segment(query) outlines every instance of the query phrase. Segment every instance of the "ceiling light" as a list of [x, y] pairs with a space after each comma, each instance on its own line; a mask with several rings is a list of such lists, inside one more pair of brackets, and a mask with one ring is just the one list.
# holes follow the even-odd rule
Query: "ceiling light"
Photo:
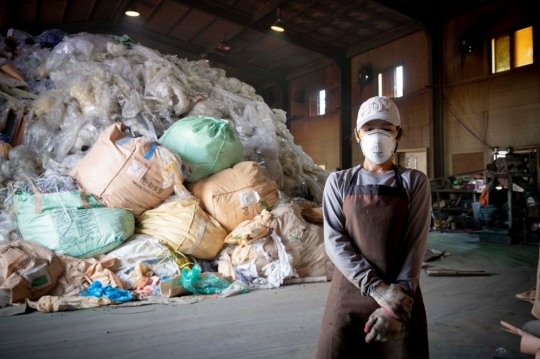
[[125, 15], [132, 17], [136, 17], [140, 16], [140, 14], [136, 9], [134, 5], [132, 5], [134, 4], [130, 5], [128, 9], [126, 10]]
[[277, 32], [284, 32], [285, 30], [284, 26], [284, 22], [281, 17], [281, 13], [280, 8], [277, 8], [277, 19], [273, 24], [271, 27], [271, 29]]
[[279, 32], [283, 32], [285, 31], [283, 23], [283, 20], [279, 19], [277, 19], [271, 27], [272, 30]]
[[231, 48], [229, 44], [225, 41], [223, 41], [219, 44], [218, 49], [221, 51], [226, 52], [230, 50]]

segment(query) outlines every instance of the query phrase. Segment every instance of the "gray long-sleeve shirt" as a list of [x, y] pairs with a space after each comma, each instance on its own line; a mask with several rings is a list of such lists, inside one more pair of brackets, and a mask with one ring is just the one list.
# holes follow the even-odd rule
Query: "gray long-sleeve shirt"
[[[359, 172], [353, 185], [365, 185], [376, 184], [390, 186], [397, 186], [394, 171], [390, 171], [380, 175], [375, 175], [358, 166], [347, 170], [331, 173], [326, 182], [323, 194], [324, 240], [327, 254], [340, 272], [366, 295], [382, 281], [370, 264], [352, 244], [345, 226], [345, 217], [343, 211], [343, 204], [347, 186], [355, 172]], [[408, 194], [409, 200], [409, 213], [404, 240], [405, 262], [395, 282], [411, 292], [417, 289], [419, 281], [421, 268], [426, 250], [431, 216], [431, 193], [429, 179], [424, 173], [417, 170], [398, 167], [403, 179], [403, 184]]]

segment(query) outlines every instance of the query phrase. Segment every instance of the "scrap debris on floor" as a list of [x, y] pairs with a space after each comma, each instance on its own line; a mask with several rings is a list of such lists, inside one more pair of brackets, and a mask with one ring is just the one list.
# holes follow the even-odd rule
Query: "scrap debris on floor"
[[427, 275], [432, 276], [486, 276], [491, 274], [483, 270], [474, 269], [452, 268], [443, 268], [431, 265], [431, 263], [450, 255], [452, 254], [445, 251], [439, 251], [432, 248], [427, 248], [426, 252], [422, 266], [426, 271]]
[[427, 268], [426, 273], [431, 276], [487, 276], [491, 274], [482, 270], [467, 270], [463, 269], [443, 268]]
[[10, 40], [18, 45], [8, 62], [10, 69], [16, 68], [18, 77], [2, 68], [0, 79], [0, 255], [0, 306], [23, 304], [38, 310], [64, 310], [160, 297], [170, 298], [187, 294], [230, 295], [242, 293], [252, 288], [273, 288], [295, 281], [328, 281], [334, 268], [324, 252], [320, 207], [323, 186], [327, 175], [295, 142], [286, 125], [286, 112], [270, 108], [251, 86], [202, 61], [189, 61], [148, 48], [125, 36], [86, 33], [70, 34], [52, 28], [35, 37], [21, 30], [11, 29]]

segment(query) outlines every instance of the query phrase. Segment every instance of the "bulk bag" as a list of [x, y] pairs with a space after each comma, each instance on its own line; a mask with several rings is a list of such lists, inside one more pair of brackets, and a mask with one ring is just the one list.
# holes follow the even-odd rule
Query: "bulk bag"
[[183, 182], [182, 165], [181, 158], [149, 138], [143, 137], [132, 137], [124, 131], [125, 127], [119, 123], [115, 123], [104, 130], [90, 150], [74, 167], [70, 173], [82, 187], [86, 191], [94, 195], [104, 204], [108, 207], [130, 209], [137, 217], [147, 209], [153, 208], [173, 193], [175, 184], [181, 187]]
[[222, 248], [227, 233], [219, 223], [202, 209], [199, 203], [196, 199], [182, 199], [164, 203], [154, 209], [144, 212], [140, 218], [139, 223], [136, 229], [137, 233], [144, 233], [165, 241], [172, 247], [172, 249], [199, 259], [212, 260]]
[[[275, 234], [279, 236], [287, 252], [292, 258], [292, 265], [296, 272], [298, 278], [313, 277], [320, 277], [326, 281], [331, 279], [334, 267], [326, 253], [324, 243], [323, 226], [307, 222], [302, 216], [301, 208], [297, 204], [291, 203], [274, 208], [271, 212], [273, 221], [272, 226]], [[277, 256], [278, 248], [273, 243], [264, 247], [272, 257]]]
[[20, 303], [25, 301], [25, 299], [36, 300], [53, 290], [59, 278], [64, 271], [64, 267], [56, 254], [50, 250], [33, 242], [21, 239], [17, 239], [0, 243], [0, 292], [8, 292], [10, 303]]
[[7, 160], [9, 157], [9, 152], [11, 151], [12, 147], [10, 144], [0, 140], [0, 159], [2, 159], [2, 158]]
[[278, 188], [277, 183], [269, 178], [258, 163], [251, 161], [242, 161], [230, 168], [221, 171], [197, 182], [188, 184], [188, 188], [194, 196], [200, 200], [204, 210], [219, 222], [227, 232], [233, 231], [241, 222], [252, 219], [264, 209], [269, 210], [278, 200]]
[[190, 174], [186, 177], [186, 181], [190, 182], [194, 182], [207, 177], [224, 169], [228, 168], [241, 161], [243, 154], [243, 146], [238, 136], [231, 128], [227, 120], [217, 119], [209, 117], [195, 116], [190, 116], [178, 120], [166, 130], [160, 139], [160, 143], [179, 156], [189, 168]]
[[90, 258], [104, 254], [121, 244], [133, 234], [135, 229], [135, 221], [133, 213], [128, 210], [117, 208], [107, 208], [93, 196], [80, 191], [71, 191], [52, 193], [41, 193], [37, 187], [33, 184], [34, 194], [26, 191], [17, 191], [15, 200], [16, 220], [18, 228], [23, 238], [47, 248], [57, 253], [78, 258]]

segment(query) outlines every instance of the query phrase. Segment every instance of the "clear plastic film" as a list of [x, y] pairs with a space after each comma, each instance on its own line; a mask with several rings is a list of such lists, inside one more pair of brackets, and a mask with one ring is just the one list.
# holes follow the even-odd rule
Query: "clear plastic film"
[[26, 63], [29, 83], [39, 85], [32, 88], [38, 95], [32, 106], [33, 113], [28, 116], [23, 144], [45, 169], [8, 161], [2, 164], [2, 174], [5, 183], [16, 173], [40, 175], [40, 169], [65, 173], [87, 149], [91, 147], [100, 132], [110, 124], [120, 121], [130, 128], [134, 135], [157, 139], [174, 123], [184, 117], [195, 115], [230, 120], [244, 147], [243, 159], [256, 161], [264, 168], [269, 177], [277, 182], [280, 189], [291, 197], [309, 196], [319, 200], [327, 173], [315, 165], [312, 159], [298, 147], [286, 126], [286, 111], [270, 108], [251, 86], [233, 77], [227, 77], [224, 70], [211, 67], [207, 61], [191, 61], [172, 55], [163, 55], [158, 51], [113, 36], [82, 33], [66, 36], [52, 33], [42, 37], [56, 43], [52, 49], [40, 48], [20, 43], [20, 53], [28, 56]]

